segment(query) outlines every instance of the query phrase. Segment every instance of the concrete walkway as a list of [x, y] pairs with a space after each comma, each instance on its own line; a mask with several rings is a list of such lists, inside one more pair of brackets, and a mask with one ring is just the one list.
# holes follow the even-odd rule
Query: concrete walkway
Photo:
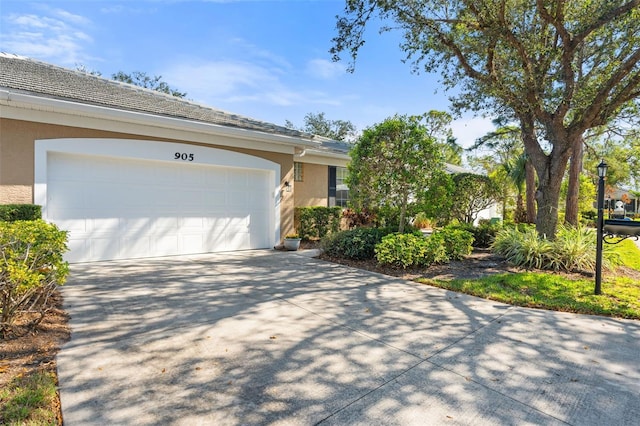
[[636, 425], [640, 416], [640, 321], [624, 320], [518, 308], [321, 261], [293, 253], [266, 251], [72, 265], [69, 282], [64, 287], [65, 306], [71, 316], [72, 337], [57, 357], [64, 425], [528, 425]]

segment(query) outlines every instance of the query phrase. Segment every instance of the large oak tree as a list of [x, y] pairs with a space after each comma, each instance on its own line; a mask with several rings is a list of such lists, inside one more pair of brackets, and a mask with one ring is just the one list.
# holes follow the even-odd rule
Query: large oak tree
[[[364, 44], [366, 26], [378, 18], [404, 33], [402, 47], [416, 70], [440, 71], [445, 87], [459, 89], [452, 102], [457, 110], [498, 111], [520, 121], [526, 153], [534, 165], [538, 178], [536, 223], [539, 234], [554, 237], [557, 228], [559, 199], [562, 180], [571, 159], [568, 206], [577, 205], [578, 174], [582, 166], [583, 136], [586, 130], [607, 124], [627, 105], [640, 96], [640, 0], [347, 0], [344, 15], [338, 18], [332, 53], [337, 61], [345, 50], [354, 59]], [[574, 212], [566, 211], [571, 218]]]

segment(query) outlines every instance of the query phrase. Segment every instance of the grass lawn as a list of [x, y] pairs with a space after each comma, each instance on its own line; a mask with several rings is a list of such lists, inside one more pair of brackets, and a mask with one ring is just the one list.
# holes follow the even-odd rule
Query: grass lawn
[[55, 374], [51, 372], [40, 371], [22, 376], [15, 377], [6, 388], [0, 391], [0, 423], [10, 425], [58, 425], [56, 413], [50, 409], [57, 399], [56, 380]]
[[[640, 280], [619, 276], [614, 272], [604, 272], [603, 273], [602, 294], [598, 296], [594, 295], [595, 282], [593, 278], [575, 279], [556, 273], [536, 272], [506, 273], [473, 280], [461, 279], [447, 281], [441, 280], [419, 279], [420, 282], [447, 289], [519, 306], [539, 308], [561, 311], [636, 319], [640, 319]], [[621, 255], [624, 266], [640, 271], [640, 251], [633, 241], [626, 240], [612, 248]]]

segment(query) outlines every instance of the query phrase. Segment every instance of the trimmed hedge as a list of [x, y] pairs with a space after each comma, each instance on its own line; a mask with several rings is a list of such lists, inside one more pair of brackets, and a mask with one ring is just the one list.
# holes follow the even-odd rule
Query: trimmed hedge
[[320, 239], [331, 233], [337, 233], [340, 228], [340, 224], [342, 213], [342, 207], [316, 207], [299, 207], [295, 208], [295, 222], [297, 226], [298, 233], [302, 239], [306, 240], [315, 239]]
[[398, 267], [427, 267], [433, 264], [446, 263], [452, 260], [460, 260], [472, 252], [473, 235], [465, 230], [446, 227], [426, 237], [418, 233], [386, 235], [375, 248], [376, 259], [381, 264], [386, 264]]
[[375, 252], [378, 263], [404, 268], [422, 266], [428, 266], [434, 263], [443, 263], [448, 261], [442, 238], [435, 235], [428, 237], [419, 236], [415, 234], [391, 234], [384, 237], [380, 243], [375, 248]]
[[0, 205], [0, 221], [10, 222], [17, 221], [21, 221], [38, 220], [42, 218], [41, 206], [30, 204], [9, 204], [5, 205]]

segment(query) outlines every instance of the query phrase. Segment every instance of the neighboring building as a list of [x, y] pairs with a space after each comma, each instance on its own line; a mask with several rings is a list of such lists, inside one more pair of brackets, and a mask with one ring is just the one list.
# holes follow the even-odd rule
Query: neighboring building
[[[478, 225], [481, 220], [489, 220], [498, 218], [502, 219], [501, 215], [498, 210], [498, 203], [494, 203], [489, 207], [479, 212], [476, 217], [474, 221], [474, 225]], [[446, 163], [445, 168], [446, 172], [450, 174], [465, 173], [476, 173], [473, 171], [460, 166]]]
[[265, 248], [278, 244], [284, 235], [293, 231], [294, 206], [339, 205], [344, 202], [345, 194], [342, 178], [349, 156], [336, 143], [294, 130], [230, 113], [161, 93], [10, 54], [0, 54], [0, 203], [34, 203], [42, 206], [43, 218], [70, 232], [68, 260], [75, 262]]
[[[605, 194], [605, 202], [604, 207], [608, 214], [608, 217], [621, 216], [635, 217], [636, 215], [640, 215], [640, 203], [634, 192], [621, 188], [607, 187]], [[616, 211], [616, 206], [622, 207]]]

